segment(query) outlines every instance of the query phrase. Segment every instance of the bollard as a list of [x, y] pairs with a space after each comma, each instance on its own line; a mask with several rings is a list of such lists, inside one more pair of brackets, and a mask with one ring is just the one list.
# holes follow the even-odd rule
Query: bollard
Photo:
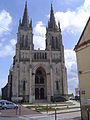
[[46, 107], [47, 112], [48, 114], [48, 103]]
[[19, 115], [21, 115], [21, 104], [19, 107]]
[[87, 114], [88, 120], [89, 120], [89, 109], [87, 107]]
[[35, 105], [35, 111], [36, 109], [36, 103]]
[[69, 108], [68, 104], [67, 107], [68, 108]]
[[17, 106], [16, 108], [16, 116], [17, 114]]
[[57, 120], [57, 116], [56, 109], [55, 107], [55, 120]]

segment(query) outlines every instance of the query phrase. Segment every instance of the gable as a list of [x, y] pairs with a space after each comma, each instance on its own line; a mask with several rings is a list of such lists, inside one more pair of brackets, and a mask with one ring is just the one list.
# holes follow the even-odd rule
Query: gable
[[90, 16], [83, 31], [77, 44], [74, 49], [74, 50], [90, 42]]

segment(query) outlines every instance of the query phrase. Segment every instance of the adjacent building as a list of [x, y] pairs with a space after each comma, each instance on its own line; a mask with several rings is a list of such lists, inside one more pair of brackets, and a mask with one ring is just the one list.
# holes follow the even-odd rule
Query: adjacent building
[[82, 113], [81, 111], [82, 119], [85, 120], [89, 120], [90, 118], [89, 114], [90, 108], [90, 18], [89, 18], [85, 27], [77, 44], [74, 49], [76, 53], [77, 61], [78, 71], [79, 85], [80, 91], [81, 105], [81, 109]]
[[4, 88], [2, 88], [2, 99], [10, 100], [11, 102], [12, 92], [12, 76], [13, 70], [11, 66], [10, 68], [8, 78], [8, 82]]
[[65, 66], [64, 53], [64, 47], [62, 41], [62, 37], [60, 25], [59, 21], [57, 26], [54, 15], [52, 3], [51, 5], [50, 18], [48, 22], [48, 26], [46, 28], [46, 37], [45, 42], [46, 47], [45, 50], [39, 50], [41, 49], [35, 50], [33, 40], [33, 34], [32, 21], [29, 21], [28, 13], [27, 8], [27, 3], [26, 1], [23, 17], [22, 21], [21, 18], [19, 22], [17, 37], [16, 50], [15, 57], [14, 55], [13, 60], [12, 73], [9, 74], [13, 77], [11, 77], [11, 87], [9, 87], [11, 90], [10, 96], [11, 100], [16, 101], [21, 101], [21, 100], [32, 103], [33, 102], [42, 101], [46, 101], [50, 102], [51, 100], [51, 96], [62, 95], [64, 96], [67, 95], [67, 71]]

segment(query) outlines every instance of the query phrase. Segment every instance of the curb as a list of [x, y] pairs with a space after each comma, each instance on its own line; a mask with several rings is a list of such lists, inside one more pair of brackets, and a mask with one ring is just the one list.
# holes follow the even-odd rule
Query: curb
[[1, 118], [6, 117], [11, 117], [9, 118], [15, 117], [16, 118], [20, 116], [0, 116], [0, 118], [3, 117]]
[[[10, 116], [6, 115], [4, 116], [0, 114], [1, 116], [0, 117], [18, 117], [29, 116], [27, 115], [18, 115]], [[74, 110], [76, 111], [71, 111], [61, 112], [57, 112], [57, 114], [62, 114], [66, 113], [79, 112], [81, 110]], [[54, 115], [56, 113], [40, 113], [43, 115]], [[29, 115], [30, 115], [30, 114], [29, 113]]]
[[[78, 112], [81, 110], [74, 110], [76, 111], [71, 111], [61, 112], [57, 112], [57, 114], [62, 114], [67, 113]], [[54, 115], [56, 113], [49, 113], [51, 114], [47, 114], [50, 115]]]
[[[56, 110], [57, 114], [62, 114], [67, 113], [78, 112], [82, 110], [74, 110], [72, 111], [65, 111], [59, 112], [61, 111], [57, 111]], [[41, 114], [46, 114], [51, 115], [56, 114], [54, 112], [52, 113], [47, 112], [49, 113], [43, 113]]]

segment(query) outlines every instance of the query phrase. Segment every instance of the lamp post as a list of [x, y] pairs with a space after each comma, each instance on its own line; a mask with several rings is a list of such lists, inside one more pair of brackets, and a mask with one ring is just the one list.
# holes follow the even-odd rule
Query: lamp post
[[55, 108], [55, 120], [57, 120], [57, 118], [56, 107]]

